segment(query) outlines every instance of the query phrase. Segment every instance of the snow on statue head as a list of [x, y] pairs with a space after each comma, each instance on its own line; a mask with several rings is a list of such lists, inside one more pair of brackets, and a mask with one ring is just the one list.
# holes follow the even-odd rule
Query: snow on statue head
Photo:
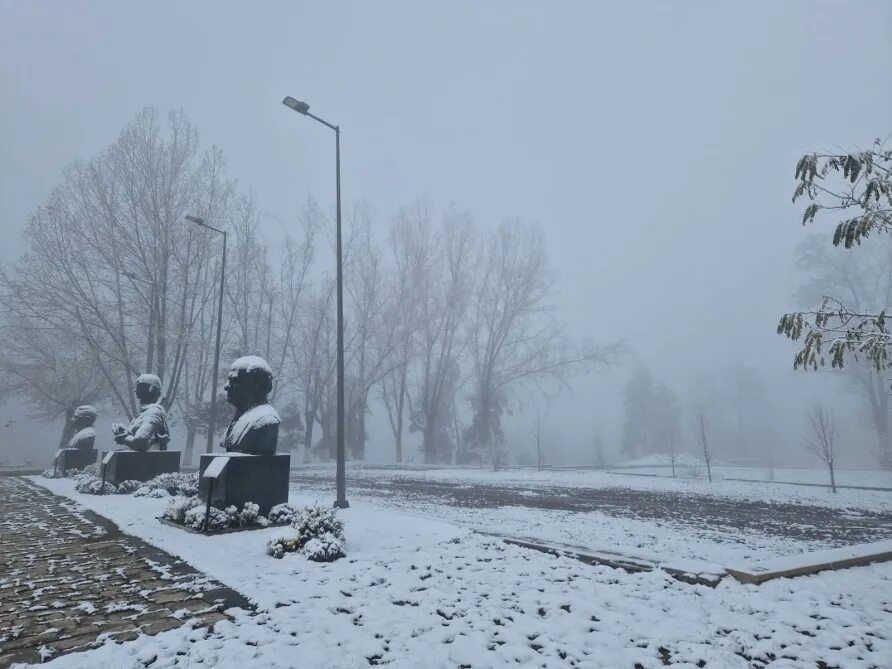
[[137, 378], [136, 383], [135, 394], [142, 404], [148, 404], [157, 402], [161, 395], [162, 391], [162, 384], [160, 378], [154, 374], [144, 373]]
[[273, 371], [264, 359], [257, 356], [245, 356], [234, 361], [230, 367], [224, 387], [228, 402], [236, 408], [235, 415], [227, 430], [222, 444], [225, 450], [254, 454], [275, 454], [280, 418], [274, 408], [267, 403], [267, 397], [273, 386]]

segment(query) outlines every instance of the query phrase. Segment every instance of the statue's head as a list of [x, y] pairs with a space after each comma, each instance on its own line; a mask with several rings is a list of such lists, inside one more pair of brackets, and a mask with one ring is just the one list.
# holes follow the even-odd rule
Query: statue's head
[[267, 402], [267, 396], [273, 386], [273, 374], [271, 368], [265, 360], [257, 356], [245, 356], [234, 361], [230, 367], [224, 387], [228, 402], [234, 406], [239, 411], [243, 411], [249, 407]]
[[74, 411], [71, 418], [71, 422], [73, 426], [77, 430], [92, 426], [94, 424], [97, 417], [97, 411], [92, 405], [83, 405], [77, 407]]
[[141, 374], [136, 381], [135, 395], [141, 404], [148, 404], [157, 402], [161, 396], [162, 390], [162, 384], [160, 378], [153, 374]]

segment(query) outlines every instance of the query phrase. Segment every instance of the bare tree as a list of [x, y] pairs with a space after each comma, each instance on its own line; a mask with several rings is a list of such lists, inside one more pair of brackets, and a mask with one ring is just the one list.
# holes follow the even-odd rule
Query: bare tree
[[709, 482], [712, 483], [711, 472], [712, 451], [711, 449], [708, 431], [708, 424], [702, 411], [697, 414], [697, 439], [700, 446], [702, 455], [707, 468], [708, 478]]
[[543, 432], [542, 418], [540, 409], [537, 406], [536, 413], [535, 438], [536, 440], [537, 464], [537, 470], [541, 471], [543, 464], [543, 446], [542, 442]]
[[416, 331], [418, 327], [418, 303], [425, 284], [421, 280], [426, 270], [423, 254], [418, 247], [419, 238], [416, 232], [417, 220], [427, 216], [426, 207], [420, 202], [410, 207], [402, 207], [390, 231], [390, 248], [394, 267], [393, 278], [389, 289], [390, 297], [386, 319], [391, 322], [394, 334], [393, 369], [382, 378], [380, 391], [394, 438], [397, 464], [403, 462], [403, 435], [409, 399], [409, 380], [410, 366], [414, 359]]
[[112, 399], [130, 417], [138, 410], [132, 393], [135, 377], [142, 371], [156, 372], [165, 381], [165, 403], [169, 408], [176, 400], [192, 331], [201, 303], [195, 296], [209, 294], [194, 288], [208, 255], [209, 239], [194, 227], [183, 224], [182, 217], [203, 192], [219, 187], [219, 171], [208, 166], [219, 158], [213, 151], [201, 158], [197, 151], [197, 133], [180, 111], [169, 114], [165, 133], [153, 109], [140, 113], [109, 149], [92, 160], [77, 163], [67, 170], [63, 181], [29, 220], [26, 233], [30, 251], [17, 263], [15, 278], [4, 274], [3, 286], [25, 298], [28, 318], [42, 318], [47, 325], [65, 334], [64, 340], [84, 343]]
[[473, 418], [465, 436], [467, 450], [479, 457], [488, 454], [494, 467], [498, 468], [505, 457], [501, 419], [511, 399], [520, 388], [547, 383], [562, 386], [573, 372], [609, 362], [621, 351], [621, 345], [575, 347], [565, 334], [563, 324], [553, 318], [547, 304], [554, 280], [547, 264], [544, 237], [538, 228], [513, 221], [501, 225], [482, 250], [481, 280], [475, 291], [470, 312], [469, 344], [472, 362], [472, 386], [471, 399]]
[[808, 433], [804, 442], [804, 446], [808, 452], [822, 460], [829, 472], [831, 488], [833, 493], [837, 493], [835, 480], [836, 440], [836, 430], [835, 421], [829, 409], [820, 403], [815, 403], [807, 414], [808, 426]]
[[605, 453], [605, 445], [600, 431], [596, 430], [594, 437], [594, 457], [595, 465], [603, 469], [607, 463]]
[[298, 373], [300, 390], [303, 398], [304, 440], [304, 460], [309, 463], [314, 447], [314, 430], [316, 423], [328, 428], [322, 417], [325, 400], [334, 381], [335, 363], [335, 341], [332, 309], [335, 284], [329, 277], [324, 277], [320, 284], [308, 291], [305, 308], [298, 324], [297, 337], [294, 344], [290, 349], [293, 364]]
[[82, 341], [71, 338], [71, 333], [47, 328], [43, 322], [36, 322], [30, 319], [20, 319], [14, 315], [21, 310], [14, 295], [0, 293], [0, 302], [9, 317], [0, 326], [3, 345], [0, 349], [0, 399], [17, 398], [29, 403], [36, 417], [51, 420], [63, 417], [64, 423], [59, 442], [60, 448], [67, 444], [73, 433], [70, 420], [76, 407], [82, 404], [96, 404], [105, 399], [108, 391], [105, 381], [97, 368], [92, 354]]
[[672, 428], [668, 435], [669, 455], [672, 473], [672, 477], [676, 478], [677, 449], [676, 442], [677, 430]]
[[461, 383], [461, 359], [464, 349], [461, 329], [467, 308], [473, 274], [472, 259], [474, 234], [470, 218], [467, 214], [447, 210], [439, 229], [433, 228], [427, 210], [418, 210], [406, 229], [412, 240], [415, 258], [414, 281], [417, 291], [417, 324], [414, 348], [415, 356], [413, 391], [410, 396], [410, 410], [412, 429], [422, 433], [422, 452], [426, 463], [451, 461], [455, 445], [450, 437], [456, 418], [454, 414], [454, 396]]

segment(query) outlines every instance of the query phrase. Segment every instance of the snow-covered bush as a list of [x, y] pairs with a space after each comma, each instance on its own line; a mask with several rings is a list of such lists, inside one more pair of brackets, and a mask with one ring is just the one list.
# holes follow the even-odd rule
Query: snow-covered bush
[[343, 523], [336, 515], [335, 509], [314, 506], [299, 510], [291, 523], [297, 534], [276, 538], [267, 544], [267, 554], [280, 559], [286, 552], [301, 552], [309, 559], [315, 561], [333, 561], [344, 556], [344, 532]]
[[327, 532], [322, 535], [306, 542], [301, 551], [309, 560], [320, 562], [332, 562], [344, 556], [343, 548], [344, 544], [343, 538], [334, 536], [333, 534]]
[[117, 494], [130, 494], [134, 492], [142, 486], [142, 482], [134, 480], [125, 480], [118, 484], [117, 489]]
[[180, 498], [170, 504], [162, 514], [162, 517], [177, 523], [185, 524], [185, 516], [188, 511], [201, 505], [202, 503], [198, 497], [190, 497], [188, 498]]
[[158, 499], [165, 499], [170, 497], [171, 495], [166, 489], [162, 488], [155, 488], [148, 491], [145, 496], [149, 498]]
[[[270, 524], [267, 518], [259, 514], [259, 505], [247, 501], [241, 510], [233, 505], [223, 510], [211, 506], [208, 526], [209, 530], [222, 530], [243, 527], [266, 527]], [[199, 530], [204, 530], [206, 502], [195, 496], [184, 498], [180, 497], [171, 503], [161, 516], [171, 521]], [[168, 495], [164, 490], [156, 489], [149, 496], [159, 492], [164, 495]]]
[[268, 513], [268, 520], [274, 525], [287, 525], [293, 523], [299, 512], [298, 508], [287, 503], [284, 503], [273, 506]]
[[62, 478], [66, 475], [62, 472], [51, 468], [43, 471], [42, 473], [42, 477], [51, 479], [58, 478]]
[[234, 505], [229, 507], [225, 510], [230, 519], [230, 527], [245, 527], [258, 526], [265, 527], [270, 524], [268, 519], [259, 513], [259, 505], [249, 501], [244, 504], [243, 508], [239, 510]]
[[[164, 490], [170, 495], [175, 495], [189, 497], [194, 496], [198, 494], [198, 473], [191, 473], [174, 472], [161, 474], [148, 481], [144, 482], [138, 489], [134, 491], [134, 495], [139, 496], [149, 496], [150, 491], [155, 490]], [[143, 492], [143, 488], [148, 489]]]
[[115, 494], [117, 491], [116, 486], [108, 482], [103, 482], [100, 478], [87, 474], [81, 474], [76, 477], [75, 491], [86, 494]]
[[299, 536], [282, 536], [269, 541], [266, 548], [266, 552], [274, 558], [281, 559], [287, 552], [296, 552], [299, 548]]
[[100, 465], [96, 463], [92, 463], [84, 467], [82, 471], [83, 474], [87, 474], [99, 477], [101, 476], [101, 469]]
[[344, 534], [342, 521], [336, 515], [336, 509], [314, 506], [302, 509], [292, 523], [292, 527], [296, 529], [301, 539], [301, 546], [311, 539], [320, 537], [326, 534], [330, 534], [337, 538], [343, 539]]
[[[197, 530], [203, 530], [206, 515], [206, 511], [204, 506], [200, 504], [190, 509], [185, 512], [183, 522], [187, 526]], [[211, 507], [208, 516], [208, 530], [223, 530], [230, 528], [230, 518], [226, 512], [215, 507]]]

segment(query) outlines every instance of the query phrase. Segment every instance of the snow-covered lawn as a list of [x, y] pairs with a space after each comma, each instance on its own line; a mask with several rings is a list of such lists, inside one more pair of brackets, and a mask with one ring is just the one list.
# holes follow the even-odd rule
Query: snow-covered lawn
[[[154, 521], [165, 501], [123, 496], [86, 496], [74, 492], [71, 480], [33, 480], [115, 521], [122, 529], [183, 558], [192, 565], [246, 595], [258, 605], [258, 612], [231, 611], [236, 620], [217, 624], [213, 631], [184, 628], [53, 660], [51, 667], [215, 666], [220, 667], [363, 667], [384, 662], [393, 667], [494, 667], [511, 666], [624, 668], [691, 667], [815, 667], [820, 666], [892, 668], [892, 563], [747, 586], [726, 578], [715, 589], [681, 583], [661, 571], [632, 574], [511, 546], [444, 521], [393, 511], [356, 497], [342, 514], [346, 526], [347, 558], [330, 564], [314, 564], [295, 554], [276, 561], [264, 554], [266, 540], [284, 530], [274, 528], [204, 538]], [[291, 503], [314, 503], [314, 496], [292, 495]], [[646, 528], [629, 526], [630, 537]], [[599, 519], [590, 519], [595, 534]]]
[[[840, 489], [835, 495], [828, 488], [795, 486], [777, 482], [751, 482], [724, 480], [719, 479], [711, 483], [705, 478], [691, 478], [664, 476], [628, 476], [623, 474], [592, 470], [558, 470], [512, 469], [495, 472], [490, 469], [450, 468], [412, 469], [378, 467], [374, 468], [356, 467], [352, 463], [348, 465], [348, 477], [355, 475], [372, 480], [391, 481], [403, 478], [475, 485], [481, 484], [520, 487], [531, 490], [541, 487], [595, 488], [627, 488], [635, 490], [648, 490], [777, 503], [803, 504], [841, 509], [854, 508], [872, 511], [892, 511], [892, 491]], [[319, 475], [333, 480], [333, 468], [329, 465], [299, 466], [293, 472]]]

